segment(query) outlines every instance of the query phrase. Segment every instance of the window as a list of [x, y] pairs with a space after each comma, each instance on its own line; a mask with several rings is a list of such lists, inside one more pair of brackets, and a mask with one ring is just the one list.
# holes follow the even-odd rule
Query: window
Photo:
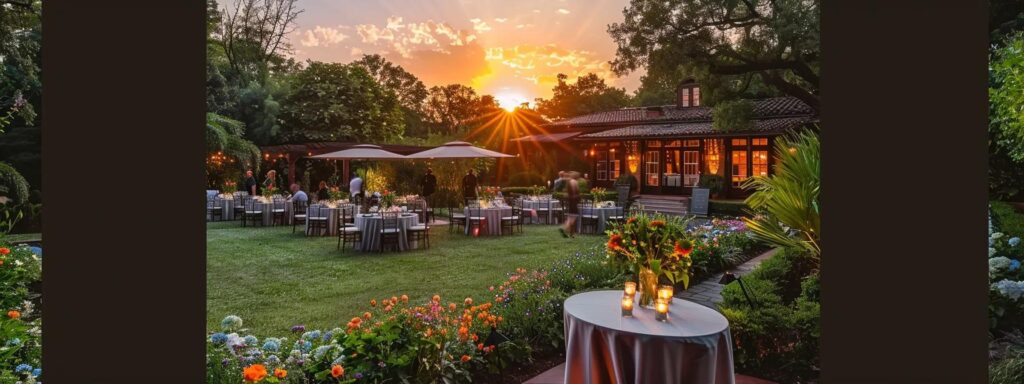
[[752, 145], [755, 146], [767, 146], [768, 144], [768, 139], [766, 138], [753, 138], [752, 141]]
[[699, 151], [683, 151], [683, 168], [684, 178], [683, 182], [685, 187], [693, 187], [697, 185], [699, 180]]
[[732, 173], [731, 180], [733, 186], [740, 186], [748, 177], [747, 169], [748, 167], [747, 150], [735, 150], [731, 152], [732, 168]]
[[648, 140], [647, 142], [647, 146], [650, 148], [658, 148], [662, 146], [662, 142], [659, 140]]
[[684, 107], [690, 107], [691, 105], [690, 92], [690, 88], [685, 88], [681, 90], [681, 106]]
[[610, 173], [609, 180], [617, 180], [620, 175], [621, 168], [620, 167], [620, 160], [616, 159], [610, 161]]
[[768, 172], [768, 151], [760, 150], [752, 151], [752, 164], [753, 170], [752, 174], [755, 176], [767, 176]]
[[685, 107], [691, 107], [700, 106], [700, 94], [699, 87], [693, 86], [680, 89], [679, 93], [680, 101], [680, 106]]
[[699, 87], [693, 87], [692, 90], [692, 95], [691, 97], [693, 106], [700, 106], [700, 94]]
[[608, 174], [607, 170], [608, 166], [608, 151], [602, 150], [597, 153], [597, 170], [596, 172], [597, 180], [608, 180]]
[[746, 146], [747, 144], [747, 139], [732, 139], [731, 141], [731, 145], [734, 146]]
[[659, 186], [659, 151], [647, 151], [645, 155], [645, 184], [649, 186]]
[[664, 166], [663, 181], [662, 185], [669, 187], [681, 187], [681, 165], [680, 150], [666, 150], [665, 153]]
[[686, 140], [684, 144], [685, 147], [699, 147], [700, 143], [700, 141], [698, 140]]
[[664, 145], [666, 146], [664, 147], [679, 147], [683, 144], [681, 144], [681, 140], [667, 140]]
[[723, 139], [704, 139], [705, 168], [708, 174], [717, 175], [724, 175], [722, 167], [724, 163], [724, 143]]

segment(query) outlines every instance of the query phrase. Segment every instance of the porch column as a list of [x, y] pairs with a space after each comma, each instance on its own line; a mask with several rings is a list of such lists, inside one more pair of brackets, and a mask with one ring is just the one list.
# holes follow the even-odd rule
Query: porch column
[[343, 161], [342, 159], [343, 165], [342, 169], [343, 175], [344, 185], [349, 185], [347, 184], [351, 181], [350, 160], [346, 159], [344, 159]]
[[297, 161], [299, 156], [298, 156], [293, 153], [289, 153], [285, 156], [288, 163], [288, 187], [290, 188], [291, 184], [295, 183], [295, 165]]

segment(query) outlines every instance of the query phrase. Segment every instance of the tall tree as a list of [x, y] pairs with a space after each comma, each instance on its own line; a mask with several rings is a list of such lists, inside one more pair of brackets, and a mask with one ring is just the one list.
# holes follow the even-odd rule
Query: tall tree
[[487, 102], [481, 103], [481, 99], [471, 87], [459, 84], [450, 84], [443, 86], [435, 86], [430, 88], [425, 105], [424, 115], [431, 124], [438, 129], [439, 133], [450, 134], [457, 134], [467, 130], [471, 121], [480, 114], [481, 108]]
[[[26, 180], [33, 190], [31, 195], [38, 196], [35, 192], [41, 188], [41, 129], [40, 125], [42, 112], [41, 23], [42, 3], [38, 0], [18, 0], [14, 1], [0, 1], [0, 135], [0, 161], [10, 165], [0, 170], [1, 178]], [[25, 194], [7, 187], [6, 197], [12, 197], [15, 193], [23, 198]], [[19, 203], [25, 200], [18, 197], [12, 199]]]
[[553, 89], [553, 97], [547, 100], [538, 98], [536, 101], [537, 109], [541, 114], [551, 119], [571, 117], [589, 113], [620, 108], [628, 105], [630, 101], [625, 89], [608, 86], [602, 78], [592, 73], [578, 77], [574, 83], [568, 83], [568, 76], [564, 74], [557, 74], [558, 83]]
[[350, 64], [364, 68], [380, 85], [396, 94], [404, 108], [415, 111], [419, 111], [428, 94], [427, 87], [414, 75], [408, 72], [400, 66], [390, 62], [378, 54], [366, 55]]
[[[219, 14], [219, 23], [218, 40], [223, 46], [226, 59], [232, 70], [240, 76], [242, 85], [254, 80], [263, 83], [272, 67], [288, 63], [284, 55], [291, 52], [292, 48], [287, 39], [290, 34], [296, 30], [296, 19], [303, 11], [296, 6], [297, 0], [235, 0], [233, 7], [225, 7]], [[208, 20], [208, 29], [212, 22]]]
[[818, 92], [820, 59], [820, 0], [670, 0], [664, 1], [632, 0], [624, 12], [624, 22], [611, 24], [607, 29], [619, 47], [611, 68], [620, 75], [645, 67], [649, 73], [662, 73], [683, 70], [702, 79], [702, 96], [706, 98], [705, 90], [714, 91], [711, 86], [728, 87], [751, 82], [752, 76], [779, 92], [798, 98], [816, 110], [820, 107]]
[[373, 77], [360, 66], [310, 61], [306, 68], [292, 75], [289, 95], [282, 102], [283, 138], [287, 142], [349, 140], [354, 141], [389, 142], [400, 138], [404, 129], [403, 117], [398, 98], [394, 94], [377, 83]]

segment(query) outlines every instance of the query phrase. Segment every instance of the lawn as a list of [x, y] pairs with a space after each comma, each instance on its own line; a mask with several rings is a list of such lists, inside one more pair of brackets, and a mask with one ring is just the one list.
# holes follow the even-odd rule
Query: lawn
[[236, 222], [219, 222], [207, 224], [207, 323], [210, 330], [219, 329], [219, 322], [224, 316], [233, 314], [242, 317], [254, 334], [266, 336], [283, 334], [293, 325], [302, 324], [310, 328], [327, 329], [343, 326], [348, 320], [364, 311], [370, 300], [406, 294], [415, 302], [424, 302], [437, 293], [445, 300], [460, 301], [467, 296], [483, 299], [488, 286], [499, 284], [507, 274], [518, 267], [543, 268], [579, 249], [592, 247], [603, 243], [604, 236], [581, 236], [574, 239], [563, 239], [554, 226], [524, 225], [524, 233], [513, 236], [472, 238], [461, 234], [449, 234], [446, 225], [431, 229], [431, 249], [397, 253], [364, 253], [348, 250], [343, 253], [336, 249], [337, 240], [333, 237], [304, 237], [300, 231], [293, 235], [291, 227], [243, 228]]

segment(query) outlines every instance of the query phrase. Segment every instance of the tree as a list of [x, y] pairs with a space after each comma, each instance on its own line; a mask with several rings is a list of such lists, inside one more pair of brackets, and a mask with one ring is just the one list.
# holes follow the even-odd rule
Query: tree
[[4, 64], [0, 68], [0, 132], [8, 125], [33, 125], [38, 113], [37, 109], [41, 102], [41, 2], [37, 0], [24, 0], [22, 1], [0, 1], [0, 63]]
[[225, 8], [214, 16], [220, 16], [208, 20], [208, 29], [219, 24], [218, 41], [223, 45], [225, 57], [230, 67], [241, 79], [243, 85], [253, 80], [263, 82], [274, 65], [286, 65], [289, 61], [283, 56], [292, 51], [287, 37], [297, 29], [295, 19], [304, 11], [296, 7], [297, 0], [236, 0], [232, 8]]
[[[487, 102], [481, 103], [481, 99], [471, 87], [459, 84], [451, 84], [443, 86], [435, 86], [430, 88], [425, 104], [424, 115], [427, 120], [443, 134], [456, 134], [467, 130], [470, 122], [476, 117], [480, 116], [481, 106], [486, 106]], [[490, 102], [494, 104], [494, 99], [490, 97]]]
[[414, 111], [419, 111], [428, 94], [426, 86], [414, 75], [408, 72], [403, 68], [388, 61], [380, 55], [366, 55], [350, 64], [364, 68], [379, 84], [396, 95], [404, 108]]
[[629, 97], [623, 88], [609, 87], [602, 78], [591, 72], [586, 75], [578, 77], [575, 83], [569, 84], [567, 75], [559, 73], [557, 77], [558, 83], [553, 89], [553, 96], [550, 100], [536, 99], [537, 110], [546, 117], [553, 119], [571, 117], [596, 112], [620, 108], [629, 104]]
[[989, 90], [990, 106], [990, 130], [992, 135], [991, 139], [995, 141], [1006, 150], [1011, 159], [1019, 163], [1024, 163], [1024, 35], [1017, 33], [1005, 40], [1005, 45], [994, 52], [990, 60], [990, 86]]
[[353, 141], [388, 142], [401, 138], [404, 127], [403, 116], [398, 98], [394, 94], [378, 84], [366, 70], [359, 66], [309, 61], [306, 68], [291, 76], [290, 93], [282, 102], [283, 138], [285, 142], [349, 140]]
[[[702, 99], [710, 100], [704, 104], [714, 104], [714, 87], [734, 88], [757, 80], [777, 91], [798, 98], [817, 111], [820, 105], [818, 93], [820, 57], [819, 20], [820, 0], [673, 0], [656, 2], [643, 0], [632, 0], [624, 12], [624, 22], [611, 24], [608, 30], [619, 47], [611, 68], [620, 75], [645, 67], [649, 76], [682, 71], [701, 77]], [[728, 100], [730, 91], [718, 95]]]

